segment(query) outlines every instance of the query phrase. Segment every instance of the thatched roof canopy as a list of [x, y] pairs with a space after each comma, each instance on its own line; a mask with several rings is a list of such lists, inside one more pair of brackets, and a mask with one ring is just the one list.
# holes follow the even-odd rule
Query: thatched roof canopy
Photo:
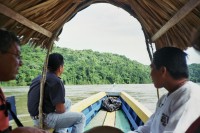
[[27, 43], [31, 39], [35, 46], [41, 45], [39, 46], [46, 48], [50, 48], [50, 42], [55, 39], [61, 31], [64, 24], [69, 21], [80, 11], [95, 3], [109, 3], [115, 6], [122, 8], [138, 20], [141, 24], [147, 43], [155, 43], [157, 49], [165, 46], [169, 46], [178, 47], [184, 49], [191, 46], [190, 41], [191, 35], [191, 31], [195, 28], [200, 27], [200, 0], [0, 0], [0, 27], [16, 32], [19, 36], [23, 36], [23, 43]]

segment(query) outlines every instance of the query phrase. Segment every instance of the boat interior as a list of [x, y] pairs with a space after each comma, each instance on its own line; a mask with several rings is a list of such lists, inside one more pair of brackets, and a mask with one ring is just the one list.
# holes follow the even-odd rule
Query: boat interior
[[[53, 48], [54, 41], [57, 40], [62, 32], [63, 26], [72, 19], [79, 12], [93, 4], [106, 3], [123, 9], [140, 22], [144, 33], [147, 51], [149, 55], [150, 60], [152, 60], [152, 44], [155, 45], [156, 50], [165, 47], [177, 47], [183, 50], [187, 49], [189, 47], [193, 47], [200, 50], [200, 45], [195, 45], [191, 43], [192, 32], [200, 27], [200, 0], [123, 0], [19, 0], [0, 0], [0, 27], [15, 32], [21, 39], [23, 45], [28, 43], [35, 47], [40, 47], [47, 50], [46, 59], [44, 59], [44, 64], [43, 75], [45, 75], [47, 71], [47, 61], [49, 54]], [[147, 120], [151, 114], [146, 108], [139, 106], [137, 102], [133, 103], [134, 99], [123, 92], [116, 94], [102, 92], [89, 98], [89, 100], [84, 100], [80, 103], [75, 104], [71, 110], [83, 112], [87, 115], [87, 123], [86, 131], [92, 127], [93, 127], [92, 122], [97, 125], [110, 125], [118, 127], [122, 130], [125, 131], [136, 128]], [[113, 112], [107, 112], [101, 109], [102, 98], [110, 95], [119, 96], [123, 104], [121, 110]], [[44, 77], [41, 86], [44, 86]], [[42, 111], [40, 111], [40, 117], [42, 117]], [[118, 119], [124, 120], [119, 123]], [[128, 120], [123, 118], [127, 116]], [[126, 123], [129, 123], [129, 127]]]
[[[77, 111], [82, 112], [85, 114], [86, 118], [86, 124], [85, 131], [97, 126], [110, 126], [115, 127], [125, 132], [135, 129], [137, 129], [138, 126], [142, 125], [148, 120], [152, 113], [145, 107], [135, 99], [129, 95], [125, 92], [100, 92], [88, 98], [72, 106], [72, 111]], [[102, 105], [102, 101], [107, 97], [118, 97], [122, 104], [120, 109], [112, 112], [105, 110]]]

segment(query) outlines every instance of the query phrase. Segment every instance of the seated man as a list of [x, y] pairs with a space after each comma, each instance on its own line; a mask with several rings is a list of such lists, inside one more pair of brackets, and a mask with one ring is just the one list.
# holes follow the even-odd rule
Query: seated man
[[[46, 76], [46, 80], [44, 88], [43, 110], [44, 116], [44, 121], [46, 126], [55, 129], [55, 132], [63, 133], [65, 132], [66, 133], [66, 128], [68, 127], [72, 127], [72, 133], [83, 133], [85, 124], [85, 117], [83, 113], [73, 112], [71, 112], [67, 111], [67, 107], [69, 110], [71, 103], [69, 100], [65, 100], [65, 90], [63, 82], [61, 81], [60, 77], [64, 70], [64, 60], [62, 55], [57, 53], [52, 53], [54, 54], [50, 54], [48, 62], [48, 72]], [[28, 110], [35, 123], [35, 125], [38, 121], [38, 116], [39, 112], [38, 110], [40, 95], [40, 87], [41, 75], [40, 75], [32, 81], [32, 84], [30, 85], [30, 89], [28, 93]]]
[[189, 75], [188, 68], [186, 61], [186, 54], [180, 49], [172, 47], [166, 47], [158, 50], [154, 53], [153, 60], [150, 66], [151, 68], [151, 77], [155, 87], [160, 88], [164, 87], [168, 92], [168, 93], [162, 96], [157, 103], [156, 111], [154, 113], [150, 118], [144, 125], [139, 127], [135, 131], [131, 131], [128, 133], [161, 133], [165, 132], [170, 133], [184, 133], [192, 122], [199, 117], [200, 113], [200, 96], [199, 98], [200, 90], [200, 86], [188, 80]]

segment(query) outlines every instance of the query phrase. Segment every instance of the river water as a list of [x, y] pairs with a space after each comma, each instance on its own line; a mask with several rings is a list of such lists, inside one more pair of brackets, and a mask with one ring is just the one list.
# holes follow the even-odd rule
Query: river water
[[[124, 91], [126, 92], [137, 100], [145, 106], [152, 112], [154, 112], [156, 105], [157, 99], [158, 101], [156, 89], [153, 84], [114, 84], [112, 85], [67, 85], [65, 86], [66, 90], [66, 97], [70, 98], [72, 100], [72, 104], [76, 103], [98, 92], [103, 91]], [[5, 92], [6, 96], [10, 96], [14, 95], [16, 100], [17, 112], [19, 118], [25, 126], [32, 126], [32, 122], [29, 116], [27, 109], [27, 95], [29, 88], [30, 87], [24, 86], [22, 87], [3, 87], [3, 91]], [[163, 93], [167, 92], [163, 89], [159, 89], [159, 91], [160, 97]], [[11, 120], [11, 124], [15, 126], [14, 122], [12, 121]]]

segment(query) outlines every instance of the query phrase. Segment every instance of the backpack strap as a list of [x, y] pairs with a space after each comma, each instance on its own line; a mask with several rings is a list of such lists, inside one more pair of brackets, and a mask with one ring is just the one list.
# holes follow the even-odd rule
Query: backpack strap
[[5, 110], [5, 116], [8, 116], [8, 111], [9, 111], [13, 118], [18, 127], [23, 127], [23, 125], [19, 120], [15, 114], [12, 110], [11, 108], [11, 104], [7, 101], [5, 101], [5, 98], [1, 89], [0, 87], [0, 100], [1, 100], [3, 104], [1, 105], [0, 106], [0, 110]]
[[6, 105], [7, 109], [11, 114], [14, 120], [18, 127], [23, 127], [23, 125], [20, 121], [12, 110], [11, 108], [11, 104], [7, 101], [6, 100]]
[[1, 104], [3, 105], [0, 105], [0, 110], [5, 110], [6, 109], [6, 105], [5, 104]]

